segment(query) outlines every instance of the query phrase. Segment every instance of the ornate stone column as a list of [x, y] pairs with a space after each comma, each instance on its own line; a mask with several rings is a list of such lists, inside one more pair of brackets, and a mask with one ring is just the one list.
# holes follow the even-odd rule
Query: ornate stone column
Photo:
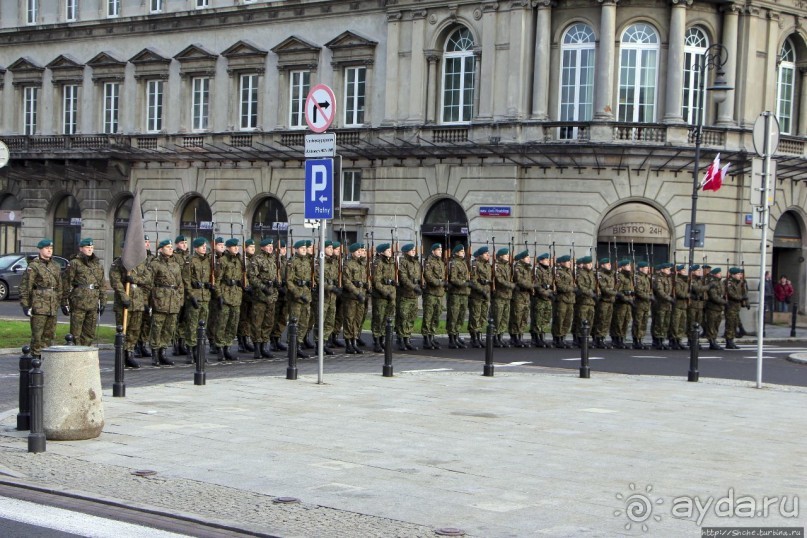
[[437, 124], [436, 110], [437, 88], [439, 85], [437, 78], [437, 66], [440, 56], [439, 51], [431, 49], [424, 51], [426, 59], [428, 63], [427, 98], [427, 108], [426, 123]]
[[800, 84], [801, 94], [798, 102], [800, 105], [799, 109], [798, 128], [797, 134], [800, 136], [804, 136], [807, 131], [807, 68], [800, 68], [799, 71], [801, 78]]
[[534, 58], [532, 108], [531, 115], [533, 119], [545, 120], [549, 118], [548, 109], [550, 76], [551, 28], [552, 7], [557, 4], [552, 0], [537, 0], [537, 17]]
[[[738, 50], [738, 21], [740, 6], [733, 4], [723, 6], [723, 28], [722, 45], [727, 49], [728, 55], [728, 60], [724, 67], [727, 84], [732, 87], [735, 87]], [[735, 112], [735, 99], [736, 91], [729, 91], [725, 101], [718, 105], [717, 125], [736, 125]]]
[[594, 119], [598, 121], [609, 121], [614, 119], [613, 104], [613, 86], [615, 70], [616, 10], [618, 0], [598, 0], [602, 4], [601, 13], [600, 43], [596, 58], [596, 66], [594, 104]]
[[664, 123], [683, 123], [682, 108], [682, 90], [684, 62], [684, 52], [686, 33], [686, 7], [691, 4], [693, 0], [671, 0], [671, 8], [667, 66], [667, 75]]

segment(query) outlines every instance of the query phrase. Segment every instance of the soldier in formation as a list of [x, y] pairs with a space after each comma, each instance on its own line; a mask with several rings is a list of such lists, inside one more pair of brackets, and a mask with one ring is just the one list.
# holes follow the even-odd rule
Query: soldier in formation
[[70, 259], [70, 265], [63, 275], [62, 298], [62, 312], [70, 317], [70, 331], [78, 345], [90, 346], [95, 340], [99, 316], [103, 314], [106, 307], [106, 294], [104, 286], [104, 277], [103, 266], [100, 260], [94, 253], [94, 243], [92, 238], [83, 238], [79, 244], [79, 253]]
[[52, 345], [55, 334], [57, 311], [61, 302], [62, 292], [62, 281], [59, 264], [52, 259], [53, 253], [53, 241], [49, 239], [43, 239], [37, 243], [38, 256], [29, 262], [20, 284], [20, 302], [24, 315], [30, 318], [31, 334], [31, 354], [35, 357], [41, 357], [41, 350]]

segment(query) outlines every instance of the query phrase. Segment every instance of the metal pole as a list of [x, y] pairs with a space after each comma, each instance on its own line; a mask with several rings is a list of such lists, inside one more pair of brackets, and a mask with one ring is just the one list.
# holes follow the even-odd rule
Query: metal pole
[[124, 380], [124, 365], [123, 354], [124, 340], [125, 336], [123, 332], [123, 326], [119, 324], [116, 328], [116, 334], [114, 344], [115, 355], [114, 356], [114, 370], [113, 397], [125, 397], [126, 386]]
[[[763, 279], [767, 264], [766, 253], [769, 215], [768, 196], [768, 191], [771, 187], [770, 182], [770, 167], [771, 155], [770, 146], [772, 133], [771, 126], [772, 114], [769, 110], [762, 113], [765, 121], [763, 152], [764, 156], [762, 174], [763, 174], [761, 199], [762, 207], [762, 229], [760, 249], [760, 274]], [[757, 329], [757, 365], [756, 388], [762, 388], [762, 356], [764, 344], [764, 312], [765, 302], [763, 281], [760, 287], [760, 300]]]
[[583, 320], [581, 325], [582, 333], [582, 341], [580, 342], [581, 358], [581, 363], [579, 373], [580, 378], [586, 379], [590, 378], [589, 353], [588, 341], [590, 329], [588, 320]]
[[694, 322], [690, 333], [690, 365], [688, 375], [688, 382], [696, 382], [699, 380], [698, 363], [698, 359], [699, 347], [698, 338], [700, 330], [700, 325], [696, 322]]
[[382, 371], [383, 377], [393, 377], [392, 352], [392, 337], [393, 331], [392, 318], [388, 317], [386, 320], [385, 331], [384, 354], [384, 363]]
[[318, 334], [318, 384], [323, 384], [324, 355], [324, 344], [326, 336], [324, 334], [324, 316], [325, 294], [325, 243], [327, 220], [321, 218], [320, 223], [319, 280], [318, 293], [319, 297]]
[[206, 347], [204, 343], [206, 340], [205, 320], [199, 320], [197, 332], [196, 355], [196, 369], [194, 373], [194, 385], [206, 385], [206, 380], [205, 364], [206, 362]]
[[21, 431], [30, 429], [30, 419], [29, 372], [31, 368], [31, 363], [32, 357], [30, 353], [31, 349], [28, 345], [22, 347], [22, 355], [19, 360], [19, 411], [17, 415], [17, 430]]
[[46, 451], [46, 437], [44, 433], [43, 414], [43, 388], [44, 384], [43, 373], [41, 369], [41, 359], [38, 357], [34, 357], [31, 362], [32, 368], [29, 375], [30, 379], [29, 392], [30, 396], [31, 424], [30, 432], [28, 436], [28, 452], [38, 453]]
[[798, 297], [797, 293], [794, 293], [791, 298], [791, 326], [790, 337], [796, 337], [796, 330], [798, 307]]
[[286, 376], [287, 380], [296, 380], [298, 372], [296, 360], [297, 360], [297, 318], [291, 318], [287, 330], [289, 342], [288, 349], [288, 364]]
[[483, 370], [483, 376], [490, 377], [494, 377], [493, 350], [493, 334], [494, 330], [493, 328], [494, 320], [492, 317], [488, 319], [488, 323], [486, 332], [485, 353], [485, 362]]

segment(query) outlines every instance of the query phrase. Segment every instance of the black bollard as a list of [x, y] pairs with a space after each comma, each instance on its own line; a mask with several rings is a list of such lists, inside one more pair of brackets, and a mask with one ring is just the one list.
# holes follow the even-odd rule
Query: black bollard
[[385, 331], [384, 354], [384, 363], [382, 371], [383, 377], [393, 377], [392, 352], [392, 339], [393, 331], [392, 318], [388, 317], [386, 321]]
[[485, 362], [483, 370], [483, 376], [492, 377], [494, 376], [493, 351], [493, 334], [494, 330], [493, 327], [494, 319], [489, 317], [486, 334], [485, 351]]
[[197, 332], [196, 355], [196, 360], [194, 376], [194, 385], [206, 385], [206, 380], [205, 364], [206, 362], [206, 347], [204, 343], [206, 340], [205, 320], [199, 320]]
[[124, 380], [124, 358], [123, 360], [124, 349], [123, 351], [125, 335], [123, 333], [123, 327], [119, 324], [116, 328], [116, 334], [114, 344], [115, 354], [114, 363], [115, 373], [114, 371], [113, 397], [125, 397], [126, 386]]
[[590, 378], [589, 353], [589, 343], [588, 341], [590, 329], [588, 320], [583, 320], [581, 325], [582, 331], [582, 337], [580, 341], [581, 358], [580, 377], [586, 379]]
[[287, 380], [296, 380], [298, 375], [297, 360], [297, 318], [291, 318], [287, 329], [288, 337], [288, 357]]
[[66, 346], [67, 345], [69, 346], [74, 344], [74, 338], [72, 334], [69, 333], [65, 335]]
[[38, 453], [46, 451], [46, 438], [44, 433], [43, 414], [43, 388], [44, 384], [43, 373], [41, 369], [41, 359], [38, 357], [34, 357], [31, 362], [32, 368], [29, 374], [30, 378], [30, 384], [29, 388], [31, 416], [30, 419], [30, 432], [28, 436], [28, 452]]
[[21, 431], [30, 429], [30, 425], [29, 372], [31, 368], [31, 362], [32, 358], [30, 354], [31, 347], [26, 345], [22, 347], [22, 355], [19, 360], [19, 412], [17, 415], [17, 430]]
[[790, 337], [796, 337], [796, 330], [798, 307], [798, 301], [797, 296], [795, 293], [790, 297], [791, 303], [791, 326]]
[[691, 328], [690, 339], [691, 344], [690, 347], [690, 363], [688, 375], [688, 382], [697, 382], [699, 379], [698, 365], [699, 341], [700, 326], [696, 321]]

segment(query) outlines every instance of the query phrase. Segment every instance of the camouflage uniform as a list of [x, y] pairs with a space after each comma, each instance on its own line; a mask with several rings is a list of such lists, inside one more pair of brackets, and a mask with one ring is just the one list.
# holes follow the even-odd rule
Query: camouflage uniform
[[[324, 293], [325, 303], [323, 307], [323, 334], [325, 335], [324, 348], [329, 347], [329, 337], [333, 334], [335, 327], [336, 308], [337, 298], [342, 292], [339, 286], [339, 260], [335, 255], [325, 256], [324, 283], [325, 289]], [[319, 271], [314, 275], [318, 284], [319, 282]]]
[[103, 268], [101, 261], [94, 253], [89, 256], [80, 253], [72, 258], [70, 264], [63, 276], [62, 299], [62, 304], [70, 306], [70, 330], [76, 344], [87, 346], [91, 345], [95, 339], [96, 329], [98, 323], [99, 309], [106, 304]]
[[615, 286], [616, 296], [610, 331], [612, 340], [614, 347], [621, 349], [627, 348], [624, 342], [631, 320], [631, 314], [634, 301], [634, 286], [631, 271], [621, 268], [617, 273]]
[[286, 346], [279, 340], [286, 329], [289, 317], [287, 296], [287, 283], [286, 278], [288, 262], [288, 258], [281, 253], [277, 257], [278, 274], [281, 281], [278, 290], [278, 296], [275, 305], [274, 327], [272, 328], [271, 339], [273, 344], [272, 351], [286, 351]]
[[689, 291], [690, 295], [689, 305], [687, 311], [687, 333], [689, 340], [689, 344], [693, 345], [691, 338], [691, 334], [694, 324], [698, 323], [702, 331], [704, 325], [703, 318], [704, 307], [707, 295], [708, 285], [706, 281], [703, 277], [695, 275], [690, 275]]
[[650, 276], [640, 271], [635, 271], [635, 297], [632, 326], [633, 349], [647, 349], [650, 347], [643, 343], [643, 339], [646, 332], [650, 316], [651, 303], [653, 298], [652, 287]]
[[512, 271], [508, 261], [498, 261], [497, 259], [494, 269], [495, 289], [492, 295], [492, 316], [494, 320], [494, 331], [495, 335], [494, 342], [494, 347], [509, 347], [509, 344], [505, 342], [502, 338], [503, 333], [507, 331], [509, 322], [511, 301], [515, 285], [512, 281]]
[[[215, 289], [211, 292], [211, 300], [208, 305], [207, 334], [208, 340], [211, 345], [211, 353], [218, 353], [215, 343], [215, 336], [218, 330], [218, 323], [220, 316], [220, 308]], [[211, 259], [211, 270], [214, 276], [214, 282], [213, 287], [215, 288], [215, 277], [220, 261], [224, 254], [214, 250], [210, 253]]]
[[597, 272], [597, 276], [599, 284], [600, 296], [595, 309], [593, 332], [594, 346], [598, 348], [606, 348], [605, 339], [608, 336], [614, 311], [614, 304], [616, 300], [615, 278], [612, 270], [601, 267]]
[[525, 259], [518, 259], [513, 266], [513, 282], [515, 285], [511, 301], [509, 329], [511, 340], [517, 347], [524, 347], [527, 345], [522, 341], [523, 334], [529, 327], [530, 302], [533, 291], [533, 286], [532, 267], [523, 260]]
[[30, 321], [32, 337], [31, 342], [31, 353], [35, 356], [40, 356], [42, 349], [52, 345], [55, 334], [57, 316], [62, 290], [62, 283], [59, 264], [51, 259], [45, 260], [40, 255], [31, 261], [22, 277], [20, 288], [20, 303], [23, 309], [30, 309]]
[[653, 340], [653, 349], [670, 349], [664, 343], [664, 339], [668, 337], [673, 306], [675, 300], [674, 295], [673, 284], [671, 275], [662, 272], [658, 272], [653, 275], [652, 282], [652, 287], [653, 295], [655, 300], [652, 306], [652, 314], [651, 333]]
[[547, 345], [544, 339], [545, 333], [551, 333], [552, 313], [552, 303], [554, 298], [552, 270], [548, 264], [541, 263], [541, 261], [550, 259], [547, 256], [538, 261], [535, 272], [535, 293], [532, 297], [531, 312], [531, 323], [530, 330], [533, 344], [539, 347], [546, 347]]
[[673, 291], [675, 300], [671, 317], [670, 329], [670, 333], [673, 340], [671, 347], [674, 349], [683, 349], [682, 341], [687, 335], [687, 311], [690, 294], [688, 278], [677, 274], [674, 278]]
[[152, 321], [149, 339], [153, 352], [158, 349], [158, 357], [153, 357], [153, 363], [160, 361], [170, 363], [164, 357], [165, 349], [170, 343], [175, 332], [180, 310], [184, 302], [185, 292], [182, 276], [181, 265], [162, 253], [159, 253], [149, 265], [149, 272], [152, 283], [151, 295], [152, 313]]
[[343, 300], [344, 310], [343, 314], [344, 324], [344, 334], [348, 353], [362, 353], [357, 347], [356, 341], [361, 332], [361, 325], [364, 315], [366, 295], [369, 290], [367, 267], [362, 258], [353, 255], [343, 268]]
[[251, 334], [258, 353], [263, 357], [270, 358], [271, 354], [266, 346], [270, 343], [271, 331], [275, 322], [274, 317], [278, 291], [279, 276], [276, 257], [272, 254], [262, 251], [257, 253], [252, 257], [247, 269], [248, 281], [253, 293], [251, 324]]
[[576, 296], [576, 288], [573, 275], [571, 269], [562, 266], [557, 268], [555, 276], [556, 297], [555, 298], [552, 332], [555, 347], [570, 347], [565, 342], [565, 337], [570, 331], [573, 319], [573, 313]]
[[[248, 285], [243, 289], [242, 298], [239, 310], [239, 320], [236, 333], [240, 353], [247, 351], [251, 352], [255, 350], [249, 340], [252, 330], [252, 320], [253, 290]], [[255, 254], [247, 252], [241, 254], [242, 258], [242, 264], [246, 269], [251, 263], [251, 261]], [[245, 280], [242, 274], [242, 282]]]
[[471, 335], [472, 345], [477, 348], [483, 347], [482, 338], [482, 333], [486, 331], [488, 317], [490, 314], [490, 308], [492, 273], [492, 265], [479, 254], [470, 274], [471, 284], [471, 294], [469, 298], [469, 318], [468, 327]]
[[[196, 357], [197, 332], [199, 320], [207, 320], [209, 316], [209, 304], [211, 296], [210, 287], [211, 274], [210, 253], [202, 255], [195, 253], [183, 267], [183, 280], [185, 288], [186, 298], [185, 302], [186, 312], [185, 334], [183, 335], [187, 343], [192, 349], [194, 357]], [[192, 299], [197, 302], [194, 306]]]
[[[133, 351], [141, 339], [143, 312], [149, 308], [149, 300], [151, 288], [151, 279], [148, 267], [148, 260], [139, 264], [130, 271], [126, 271], [121, 262], [121, 258], [116, 258], [113, 262], [109, 274], [110, 285], [114, 291], [114, 307], [117, 325], [123, 325], [123, 311], [125, 307], [128, 312], [127, 317], [127, 323], [124, 329], [126, 336], [124, 347], [124, 351]], [[126, 293], [127, 283], [130, 290]]]
[[464, 341], [460, 338], [459, 333], [465, 320], [465, 316], [468, 311], [468, 304], [470, 292], [470, 274], [468, 266], [464, 258], [455, 253], [448, 264], [448, 278], [449, 286], [447, 296], [446, 330], [449, 336], [449, 347], [456, 348], [463, 348], [467, 347]]
[[435, 332], [438, 327], [442, 308], [442, 300], [446, 292], [445, 288], [446, 270], [443, 260], [432, 253], [426, 261], [423, 273], [423, 277], [426, 284], [423, 294], [423, 312], [422, 333], [424, 340], [424, 348], [437, 349], [438, 345], [434, 338]]
[[298, 326], [297, 336], [298, 348], [298, 355], [306, 335], [308, 319], [310, 314], [311, 304], [311, 268], [309, 256], [296, 253], [288, 264], [286, 277], [287, 289], [287, 297], [289, 313], [289, 319], [296, 319]]
[[423, 293], [420, 287], [421, 279], [421, 266], [416, 257], [405, 253], [399, 264], [399, 269], [398, 310], [396, 318], [398, 322], [399, 333], [403, 341], [403, 346], [407, 349], [415, 349], [410, 340], [414, 323], [418, 313], [418, 296]]
[[726, 293], [728, 302], [725, 308], [725, 327], [726, 349], [738, 349], [734, 341], [740, 323], [739, 310], [748, 304], [748, 300], [746, 288], [744, 280], [734, 277], [735, 274], [742, 274], [733, 269], [734, 273], [730, 272], [730, 276], [726, 284]]
[[725, 283], [719, 277], [710, 277], [707, 292], [707, 298], [704, 311], [704, 333], [710, 344], [710, 348], [715, 350], [722, 349], [716, 342], [724, 310], [727, 304]]
[[[191, 307], [183, 297], [183, 303], [177, 318], [176, 326], [172, 338], [174, 345], [174, 355], [186, 355], [188, 350], [185, 347], [185, 335], [189, 332], [188, 313]], [[186, 266], [189, 262], [192, 255], [190, 250], [181, 250], [176, 246], [174, 252], [170, 259], [179, 265], [181, 272], [184, 272]]]
[[228, 359], [232, 360], [234, 356], [228, 357], [230, 344], [236, 336], [240, 312], [240, 307], [243, 295], [242, 282], [244, 266], [240, 255], [226, 251], [219, 261], [216, 268], [215, 280], [216, 298], [219, 302], [219, 314], [217, 322], [215, 338], [216, 346], [220, 349], [219, 360]]
[[593, 324], [595, 313], [595, 309], [597, 298], [597, 278], [595, 272], [591, 269], [581, 267], [577, 273], [577, 284], [575, 306], [575, 313], [578, 320], [577, 331], [574, 335], [575, 339], [579, 344], [582, 340], [583, 336], [582, 322], [587, 320], [590, 331], [593, 329]]
[[393, 258], [379, 254], [375, 260], [373, 272], [372, 291], [372, 321], [371, 328], [376, 352], [383, 351], [386, 319], [389, 317], [394, 319], [395, 311], [395, 266]]
[[[151, 319], [152, 309], [147, 298], [146, 305], [143, 311], [140, 333], [140, 339], [136, 347], [136, 352], [139, 347], [141, 355], [145, 357], [152, 356], [146, 344], [149, 337], [151, 326]], [[155, 258], [154, 254], [149, 250], [146, 251], [147, 257], [145, 263], [147, 269], [150, 264]], [[150, 295], [150, 289], [146, 292]]]

